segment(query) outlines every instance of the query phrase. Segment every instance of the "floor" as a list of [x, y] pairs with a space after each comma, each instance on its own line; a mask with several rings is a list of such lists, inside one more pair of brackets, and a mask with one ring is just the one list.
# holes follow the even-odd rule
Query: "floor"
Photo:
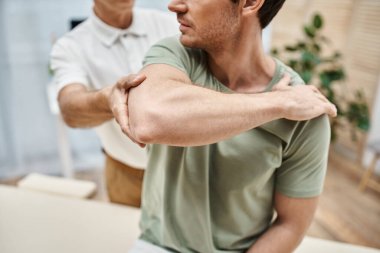
[[380, 248], [380, 193], [373, 192], [369, 189], [363, 192], [358, 191], [359, 178], [362, 175], [352, 168], [352, 163], [347, 162], [344, 158], [337, 156], [333, 156], [329, 162], [329, 167], [325, 184], [324, 192], [320, 199], [319, 206], [314, 220], [308, 232], [308, 235], [336, 241], [344, 242], [377, 248]]
[[[307, 234], [307, 235], [325, 239], [378, 248], [380, 249], [380, 193], [368, 189], [362, 193], [358, 189], [358, 185], [360, 174], [353, 163], [344, 158], [334, 154], [330, 156], [329, 167], [326, 179], [324, 192], [321, 197], [319, 206], [314, 220]], [[104, 180], [101, 170], [77, 172], [75, 178], [89, 180], [96, 182], [99, 188], [93, 199], [99, 201], [108, 201]], [[6, 184], [15, 185], [19, 179], [15, 179], [1, 182]]]

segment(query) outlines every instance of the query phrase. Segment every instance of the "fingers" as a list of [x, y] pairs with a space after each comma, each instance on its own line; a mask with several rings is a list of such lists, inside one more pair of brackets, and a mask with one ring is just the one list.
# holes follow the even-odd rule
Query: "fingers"
[[329, 102], [327, 105], [326, 111], [327, 111], [326, 113], [332, 117], [336, 117], [337, 115], [337, 109], [335, 105]]
[[128, 121], [126, 113], [125, 114], [126, 107], [120, 104], [120, 105], [115, 107], [113, 111], [114, 117], [117, 122], [120, 126], [120, 127], [123, 132], [124, 133], [128, 135], [129, 138], [129, 136]]
[[330, 102], [318, 88], [312, 85], [306, 85], [308, 86], [304, 86], [311, 90], [318, 99], [326, 103], [330, 103]]
[[128, 121], [127, 123], [122, 125], [120, 124], [121, 129], [124, 134], [127, 135], [130, 140], [141, 147], [144, 148], [146, 145], [143, 143], [138, 142], [133, 136], [129, 126], [129, 125]]
[[125, 117], [124, 121], [125, 123], [122, 128], [123, 133], [127, 135], [131, 140], [142, 148], [146, 146], [145, 144], [141, 143], [134, 139], [134, 138], [131, 131], [129, 122], [129, 118], [128, 111], [127, 107], [125, 107], [125, 111], [124, 113]]
[[284, 89], [288, 87], [290, 83], [291, 79], [289, 74], [285, 73], [281, 79], [274, 87], [275, 90]]
[[320, 93], [319, 89], [313, 85], [308, 85], [308, 88], [309, 86], [311, 90], [317, 93]]
[[312, 85], [309, 86], [313, 92], [314, 92], [318, 99], [325, 103], [326, 107], [326, 113], [331, 116], [334, 117], [338, 116], [337, 115], [337, 110], [336, 106], [327, 99], [321, 92], [318, 88]]
[[316, 97], [322, 101], [326, 103], [330, 103], [330, 102], [323, 94], [319, 93], [315, 93]]
[[120, 89], [125, 89], [126, 91], [141, 84], [146, 78], [146, 76], [144, 75], [140, 75], [132, 74], [122, 78], [117, 82], [117, 87]]
[[127, 76], [120, 79], [116, 84], [116, 89], [113, 90], [112, 103], [111, 101], [112, 107], [112, 111], [115, 119], [120, 126], [122, 132], [130, 138], [133, 142], [137, 144], [141, 147], [145, 147], [145, 144], [139, 142], [135, 140], [130, 130], [129, 123], [127, 103], [128, 101], [128, 92], [131, 88], [139, 85], [146, 79], [146, 75], [138, 75], [132, 74]]
[[284, 91], [283, 97], [287, 97], [289, 101], [293, 101], [288, 105], [291, 105], [287, 111], [289, 111], [289, 117], [285, 117], [292, 120], [308, 120], [314, 118], [323, 114], [327, 114], [332, 117], [337, 117], [337, 110], [336, 106], [329, 101], [316, 87], [309, 85], [300, 85], [291, 88]]
[[328, 100], [328, 99], [321, 94], [317, 94], [317, 98], [323, 103], [322, 105], [324, 108], [324, 113], [325, 113], [332, 117], [336, 117], [337, 115], [337, 109], [335, 105], [329, 101]]
[[145, 147], [145, 144], [139, 142], [135, 140], [130, 130], [128, 116], [128, 112], [126, 104], [122, 104], [122, 103], [115, 106], [112, 111], [113, 111], [114, 117], [117, 122], [119, 125], [123, 133], [128, 136], [129, 139], [141, 147]]

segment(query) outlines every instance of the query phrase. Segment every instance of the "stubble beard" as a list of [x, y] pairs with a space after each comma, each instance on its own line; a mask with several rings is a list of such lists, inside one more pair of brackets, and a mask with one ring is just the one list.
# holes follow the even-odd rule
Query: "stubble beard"
[[204, 34], [203, 41], [205, 41], [205, 45], [204, 49], [209, 52], [213, 52], [218, 53], [223, 52], [223, 51], [228, 43], [233, 42], [236, 38], [239, 25], [239, 19], [238, 21], [237, 11], [233, 8], [229, 8], [225, 10], [218, 13], [221, 15], [216, 19], [214, 23], [208, 26], [208, 30]]
[[223, 15], [223, 12], [220, 12], [220, 16], [210, 23], [205, 27], [197, 31], [197, 38], [192, 41], [186, 41], [185, 36], [187, 35], [181, 35], [181, 41], [183, 45], [189, 47], [202, 49], [209, 53], [213, 52], [214, 53], [222, 52], [225, 48], [227, 43], [232, 42], [238, 38], [238, 34], [239, 22], [236, 14], [232, 9], [227, 10], [228, 15]]

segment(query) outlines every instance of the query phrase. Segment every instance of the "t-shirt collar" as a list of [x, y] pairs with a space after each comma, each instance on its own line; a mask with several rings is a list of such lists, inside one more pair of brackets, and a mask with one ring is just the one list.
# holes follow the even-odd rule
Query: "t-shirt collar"
[[118, 38], [125, 36], [135, 36], [139, 37], [148, 35], [144, 21], [137, 12], [133, 9], [133, 20], [131, 26], [126, 29], [121, 29], [113, 27], [109, 25], [104, 22], [97, 16], [96, 16], [94, 12], [91, 14], [90, 19], [93, 25], [94, 31], [97, 37], [108, 47], [114, 44]]

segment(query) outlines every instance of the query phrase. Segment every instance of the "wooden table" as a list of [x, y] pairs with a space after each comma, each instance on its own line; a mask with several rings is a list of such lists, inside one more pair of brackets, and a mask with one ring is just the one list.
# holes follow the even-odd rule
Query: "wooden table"
[[[109, 253], [126, 253], [138, 236], [139, 232], [138, 225], [140, 213], [139, 209], [88, 200], [73, 199], [44, 193], [34, 192], [6, 186], [0, 186], [0, 253]], [[295, 253], [380, 253], [379, 250], [327, 241], [313, 238], [306, 238]]]

